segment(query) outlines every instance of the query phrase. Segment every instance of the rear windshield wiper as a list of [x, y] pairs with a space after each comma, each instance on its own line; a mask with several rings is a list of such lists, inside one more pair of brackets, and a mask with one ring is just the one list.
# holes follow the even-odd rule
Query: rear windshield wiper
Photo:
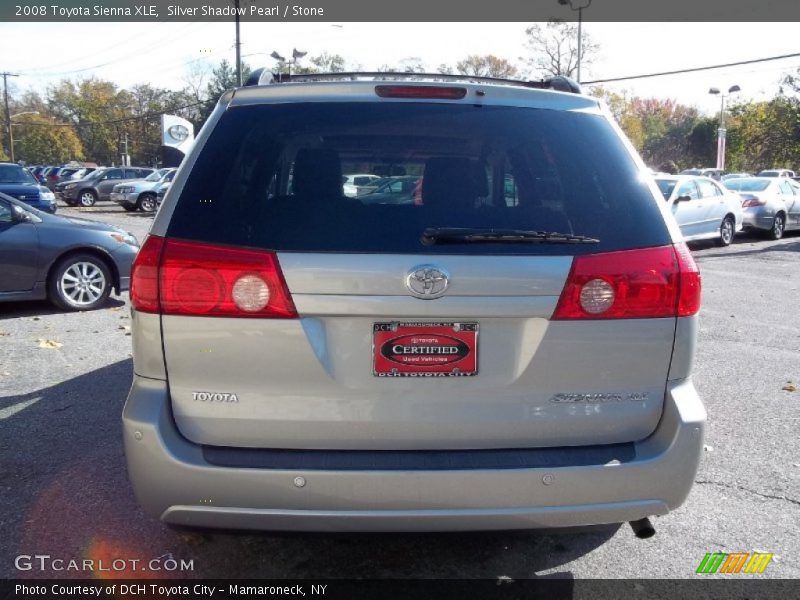
[[455, 243], [536, 243], [559, 244], [599, 244], [599, 239], [583, 236], [550, 231], [541, 231], [510, 229], [453, 228], [427, 228], [422, 232], [421, 241], [424, 245]]

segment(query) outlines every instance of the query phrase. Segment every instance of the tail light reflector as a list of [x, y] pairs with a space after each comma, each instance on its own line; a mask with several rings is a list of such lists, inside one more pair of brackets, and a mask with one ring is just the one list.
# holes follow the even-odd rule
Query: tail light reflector
[[576, 256], [552, 319], [557, 320], [655, 318], [693, 315], [699, 311], [701, 290], [699, 272], [687, 247], [683, 243], [671, 246]]
[[[139, 253], [145, 253], [141, 266], [138, 255], [132, 272], [131, 296], [134, 307], [145, 312], [159, 312], [163, 314], [180, 315], [277, 318], [296, 318], [297, 314], [275, 254], [267, 251], [246, 249], [177, 240], [165, 240], [151, 235]], [[154, 254], [158, 257], [155, 272], [150, 265]], [[151, 300], [156, 289], [156, 303]]]

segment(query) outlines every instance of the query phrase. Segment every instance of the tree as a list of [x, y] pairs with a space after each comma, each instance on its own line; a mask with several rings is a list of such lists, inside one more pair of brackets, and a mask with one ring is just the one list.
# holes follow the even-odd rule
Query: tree
[[177, 114], [187, 119], [195, 114], [191, 105], [194, 101], [186, 91], [174, 91], [154, 87], [149, 84], [138, 84], [123, 92], [123, 98], [128, 119], [120, 124], [121, 134], [128, 136], [128, 150], [132, 164], [154, 164], [160, 159], [161, 137], [160, 114]]
[[73, 125], [82, 144], [86, 156], [99, 162], [108, 164], [119, 160], [119, 144], [125, 129], [124, 120], [128, 115], [128, 92], [121, 90], [113, 82], [92, 78], [72, 82], [65, 80], [49, 89], [47, 102], [50, 113], [59, 121]]
[[[534, 77], [559, 76], [575, 77], [577, 69], [577, 26], [560, 20], [551, 20], [543, 25], [537, 24], [527, 28], [525, 32], [527, 39], [524, 45], [528, 51], [528, 56], [519, 58], [528, 65]], [[582, 68], [592, 63], [593, 56], [599, 49], [599, 45], [592, 41], [591, 37], [584, 32], [582, 38], [582, 54], [581, 58]]]
[[387, 64], [382, 65], [377, 69], [382, 72], [393, 73], [423, 73], [427, 72], [427, 68], [420, 57], [408, 57], [401, 60], [397, 66], [391, 66]]
[[14, 127], [14, 142], [15, 158], [30, 164], [42, 163], [49, 164], [59, 164], [72, 160], [83, 160], [84, 152], [79, 138], [72, 126], [64, 123], [55, 123], [46, 117], [39, 115], [26, 115], [24, 121], [19, 121]]
[[[199, 129], [214, 109], [219, 99], [224, 92], [238, 86], [238, 80], [235, 68], [224, 58], [212, 71], [206, 89], [205, 98], [201, 106], [197, 117], [199, 122], [195, 123], [195, 127]], [[242, 62], [242, 80], [246, 82], [251, 72], [251, 68], [244, 62]]]
[[687, 137], [687, 151], [690, 164], [706, 166], [716, 164], [717, 131], [719, 124], [717, 117], [704, 117], [698, 119]]
[[642, 127], [644, 141], [640, 151], [644, 160], [649, 164], [660, 164], [669, 160], [674, 160], [680, 166], [684, 167], [689, 165], [688, 138], [698, 119], [698, 113], [696, 108], [681, 105], [673, 100], [665, 100], [654, 98], [633, 98], [630, 103], [630, 112], [637, 117]]
[[756, 171], [763, 169], [786, 166], [790, 168], [800, 162], [800, 98], [780, 95], [768, 101], [738, 105], [731, 108], [731, 117], [728, 127], [730, 166], [739, 170]]
[[603, 100], [616, 120], [627, 136], [634, 147], [640, 152], [643, 148], [645, 140], [645, 134], [640, 117], [633, 112], [631, 103], [625, 92], [621, 93], [613, 92], [599, 86], [590, 89], [589, 93], [593, 96]]
[[457, 63], [456, 68], [459, 74], [480, 77], [513, 78], [520, 76], [517, 68], [507, 60], [493, 55], [471, 55]]
[[331, 73], [344, 72], [346, 69], [346, 61], [341, 55], [335, 54], [329, 54], [326, 52], [322, 52], [321, 54], [310, 58], [309, 60], [319, 72]]
[[659, 171], [673, 175], [678, 173], [679, 169], [676, 163], [672, 160], [668, 160], [659, 166]]

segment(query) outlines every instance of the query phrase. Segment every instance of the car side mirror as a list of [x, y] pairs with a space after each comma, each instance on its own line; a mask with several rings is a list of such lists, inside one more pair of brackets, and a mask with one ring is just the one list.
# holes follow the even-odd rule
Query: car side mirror
[[12, 212], [12, 221], [18, 223], [33, 222], [32, 215], [20, 207], [13, 204], [11, 208]]
[[677, 197], [674, 202], [677, 203], [682, 202], [686, 202], [691, 201], [691, 197], [687, 195], [683, 195], [678, 197]]

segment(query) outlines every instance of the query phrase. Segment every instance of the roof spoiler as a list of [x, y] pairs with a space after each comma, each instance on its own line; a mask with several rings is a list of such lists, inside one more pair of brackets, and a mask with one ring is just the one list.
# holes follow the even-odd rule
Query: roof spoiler
[[581, 94], [581, 87], [577, 82], [565, 76], [555, 76], [551, 78], [537, 81], [531, 81], [464, 75], [424, 73], [368, 72], [312, 73], [291, 75], [271, 72], [266, 67], [252, 71], [244, 86], [254, 86], [293, 82], [336, 81], [352, 81], [368, 79], [385, 81], [398, 80], [432, 81], [484, 83], [517, 86], [540, 89], [549, 89], [562, 92]]

